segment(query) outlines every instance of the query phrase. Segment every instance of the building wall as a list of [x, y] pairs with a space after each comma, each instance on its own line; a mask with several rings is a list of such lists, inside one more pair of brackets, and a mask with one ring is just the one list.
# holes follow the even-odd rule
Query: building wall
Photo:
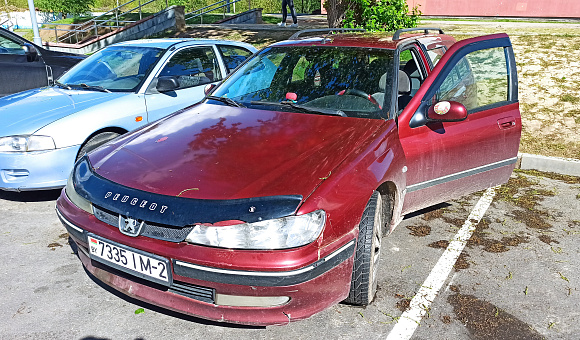
[[[423, 15], [432, 16], [474, 16], [503, 17], [535, 17], [558, 18], [580, 18], [580, 0], [406, 0], [411, 8], [418, 4]], [[326, 14], [326, 10], [322, 6], [322, 14]], [[321, 0], [322, 5], [325, 0]]]
[[417, 4], [424, 15], [441, 16], [486, 16], [495, 17], [499, 16], [506, 17], [543, 17], [566, 18], [580, 18], [580, 0], [491, 0], [484, 1], [470, 0], [407, 0], [409, 7], [413, 7]]

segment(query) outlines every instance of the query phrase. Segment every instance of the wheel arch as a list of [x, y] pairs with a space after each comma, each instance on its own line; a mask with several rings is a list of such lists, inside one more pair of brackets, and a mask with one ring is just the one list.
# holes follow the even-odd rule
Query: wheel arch
[[399, 222], [396, 221], [400, 220], [400, 216], [394, 216], [401, 211], [401, 205], [402, 203], [400, 198], [399, 191], [395, 183], [391, 181], [386, 181], [381, 184], [376, 190], [380, 193], [383, 199], [383, 209], [386, 220], [385, 219], [386, 228], [383, 229], [383, 235], [385, 236], [391, 233]]
[[77, 152], [76, 158], [78, 158], [81, 151], [86, 144], [89, 140], [97, 135], [102, 133], [109, 132], [117, 133], [121, 135], [122, 135], [128, 132], [126, 129], [120, 127], [112, 126], [111, 127], [107, 127], [94, 131], [91, 135], [87, 136], [83, 142], [80, 146], [78, 151]]

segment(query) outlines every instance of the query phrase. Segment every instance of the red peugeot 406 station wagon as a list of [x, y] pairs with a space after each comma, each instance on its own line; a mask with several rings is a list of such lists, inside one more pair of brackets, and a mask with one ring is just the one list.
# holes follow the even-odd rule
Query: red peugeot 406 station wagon
[[393, 36], [360, 32], [299, 32], [289, 40], [270, 45], [252, 56], [216, 88], [208, 88], [205, 100], [112, 141], [79, 159], [57, 203], [57, 213], [78, 248], [78, 255], [86, 269], [99, 280], [128, 295], [171, 310], [213, 320], [256, 325], [282, 324], [307, 317], [341, 301], [362, 306], [372, 302], [376, 289], [382, 237], [391, 233], [405, 214], [507, 181], [515, 165], [521, 131], [515, 58], [507, 34], [497, 34], [457, 41], [437, 29], [419, 29], [421, 33], [396, 32]]

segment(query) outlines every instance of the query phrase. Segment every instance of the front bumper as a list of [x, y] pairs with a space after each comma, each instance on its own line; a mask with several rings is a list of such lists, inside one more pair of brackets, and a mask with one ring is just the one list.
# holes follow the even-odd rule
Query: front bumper
[[60, 188], [66, 185], [67, 179], [73, 167], [79, 147], [78, 145], [69, 147], [52, 150], [21, 153], [4, 152], [0, 152], [0, 190], [13, 191], [42, 190], [46, 190]]
[[[159, 246], [156, 254], [170, 259], [172, 270], [173, 284], [169, 287], [165, 287], [112, 268], [90, 258], [88, 254], [87, 237], [89, 232], [96, 233], [100, 230], [100, 236], [110, 239], [119, 236], [114, 241], [136, 248], [145, 243], [158, 242], [158, 240], [142, 240], [136, 243], [137, 238], [129, 238], [88, 214], [73, 207], [63, 192], [57, 203], [57, 214], [79, 249], [78, 255], [86, 269], [102, 282], [127, 295], [170, 310], [211, 320], [254, 325], [286, 324], [291, 321], [307, 318], [343, 300], [348, 294], [350, 285], [355, 239], [352, 237], [330, 253], [322, 258], [313, 262], [305, 258], [305, 263], [290, 270], [249, 270], [231, 269], [205, 264], [192, 263], [191, 258], [175, 255], [188, 253], [186, 244], [174, 244], [180, 251]], [[283, 298], [280, 304], [255, 306], [250, 302], [273, 298]], [[146, 251], [153, 253], [150, 249], [140, 249]]]

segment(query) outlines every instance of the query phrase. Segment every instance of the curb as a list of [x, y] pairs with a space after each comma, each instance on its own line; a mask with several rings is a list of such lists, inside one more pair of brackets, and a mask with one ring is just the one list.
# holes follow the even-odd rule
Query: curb
[[536, 170], [574, 176], [580, 176], [580, 160], [567, 158], [545, 156], [523, 153], [518, 153], [518, 163], [516, 167], [525, 170]]

